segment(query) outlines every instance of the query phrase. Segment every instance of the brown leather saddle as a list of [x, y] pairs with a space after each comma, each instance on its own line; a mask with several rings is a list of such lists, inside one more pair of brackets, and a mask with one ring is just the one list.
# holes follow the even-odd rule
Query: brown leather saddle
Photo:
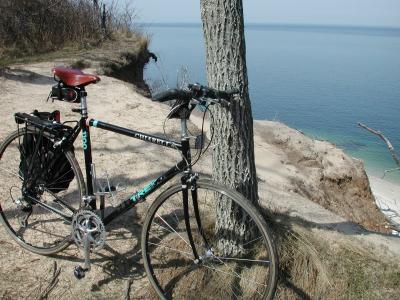
[[99, 76], [94, 75], [90, 74], [86, 74], [80, 70], [61, 66], [59, 66], [54, 68], [53, 67], [52, 71], [55, 77], [56, 77], [67, 86], [76, 87], [82, 87], [90, 84], [99, 82], [101, 80]]

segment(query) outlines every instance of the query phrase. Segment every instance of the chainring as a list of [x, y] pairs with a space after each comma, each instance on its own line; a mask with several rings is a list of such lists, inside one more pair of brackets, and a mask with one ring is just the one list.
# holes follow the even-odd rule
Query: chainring
[[105, 243], [106, 235], [105, 227], [102, 221], [97, 214], [91, 211], [87, 210], [81, 210], [74, 215], [72, 223], [72, 232], [74, 241], [76, 245], [80, 248], [84, 249], [84, 238], [85, 234], [89, 234], [88, 235], [90, 246], [90, 251], [95, 252], [103, 248]]

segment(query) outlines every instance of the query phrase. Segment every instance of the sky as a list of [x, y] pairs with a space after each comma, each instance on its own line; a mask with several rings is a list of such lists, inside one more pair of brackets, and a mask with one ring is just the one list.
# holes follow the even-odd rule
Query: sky
[[[245, 22], [252, 23], [304, 24], [327, 25], [333, 25], [400, 27], [400, 0], [243, 0], [245, 18]], [[118, 0], [121, 2], [127, 1], [132, 3], [136, 10], [140, 22], [149, 23], [200, 23], [200, 0]]]

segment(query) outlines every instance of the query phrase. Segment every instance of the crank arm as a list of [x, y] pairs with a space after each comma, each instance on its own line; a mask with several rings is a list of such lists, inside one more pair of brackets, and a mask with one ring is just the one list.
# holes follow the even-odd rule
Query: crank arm
[[74, 274], [77, 279], [81, 279], [85, 277], [85, 273], [91, 270], [90, 253], [90, 248], [89, 233], [85, 233], [84, 236], [83, 240], [84, 248], [84, 267], [83, 267], [79, 265], [75, 266], [74, 270]]

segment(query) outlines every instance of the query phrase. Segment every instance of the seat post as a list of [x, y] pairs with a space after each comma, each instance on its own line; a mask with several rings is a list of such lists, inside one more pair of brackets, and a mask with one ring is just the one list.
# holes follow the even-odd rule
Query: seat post
[[84, 118], [86, 118], [88, 117], [87, 104], [87, 92], [85, 91], [81, 91], [81, 113]]
[[187, 120], [188, 119], [182, 118], [181, 120], [181, 138], [183, 139], [188, 138]]

